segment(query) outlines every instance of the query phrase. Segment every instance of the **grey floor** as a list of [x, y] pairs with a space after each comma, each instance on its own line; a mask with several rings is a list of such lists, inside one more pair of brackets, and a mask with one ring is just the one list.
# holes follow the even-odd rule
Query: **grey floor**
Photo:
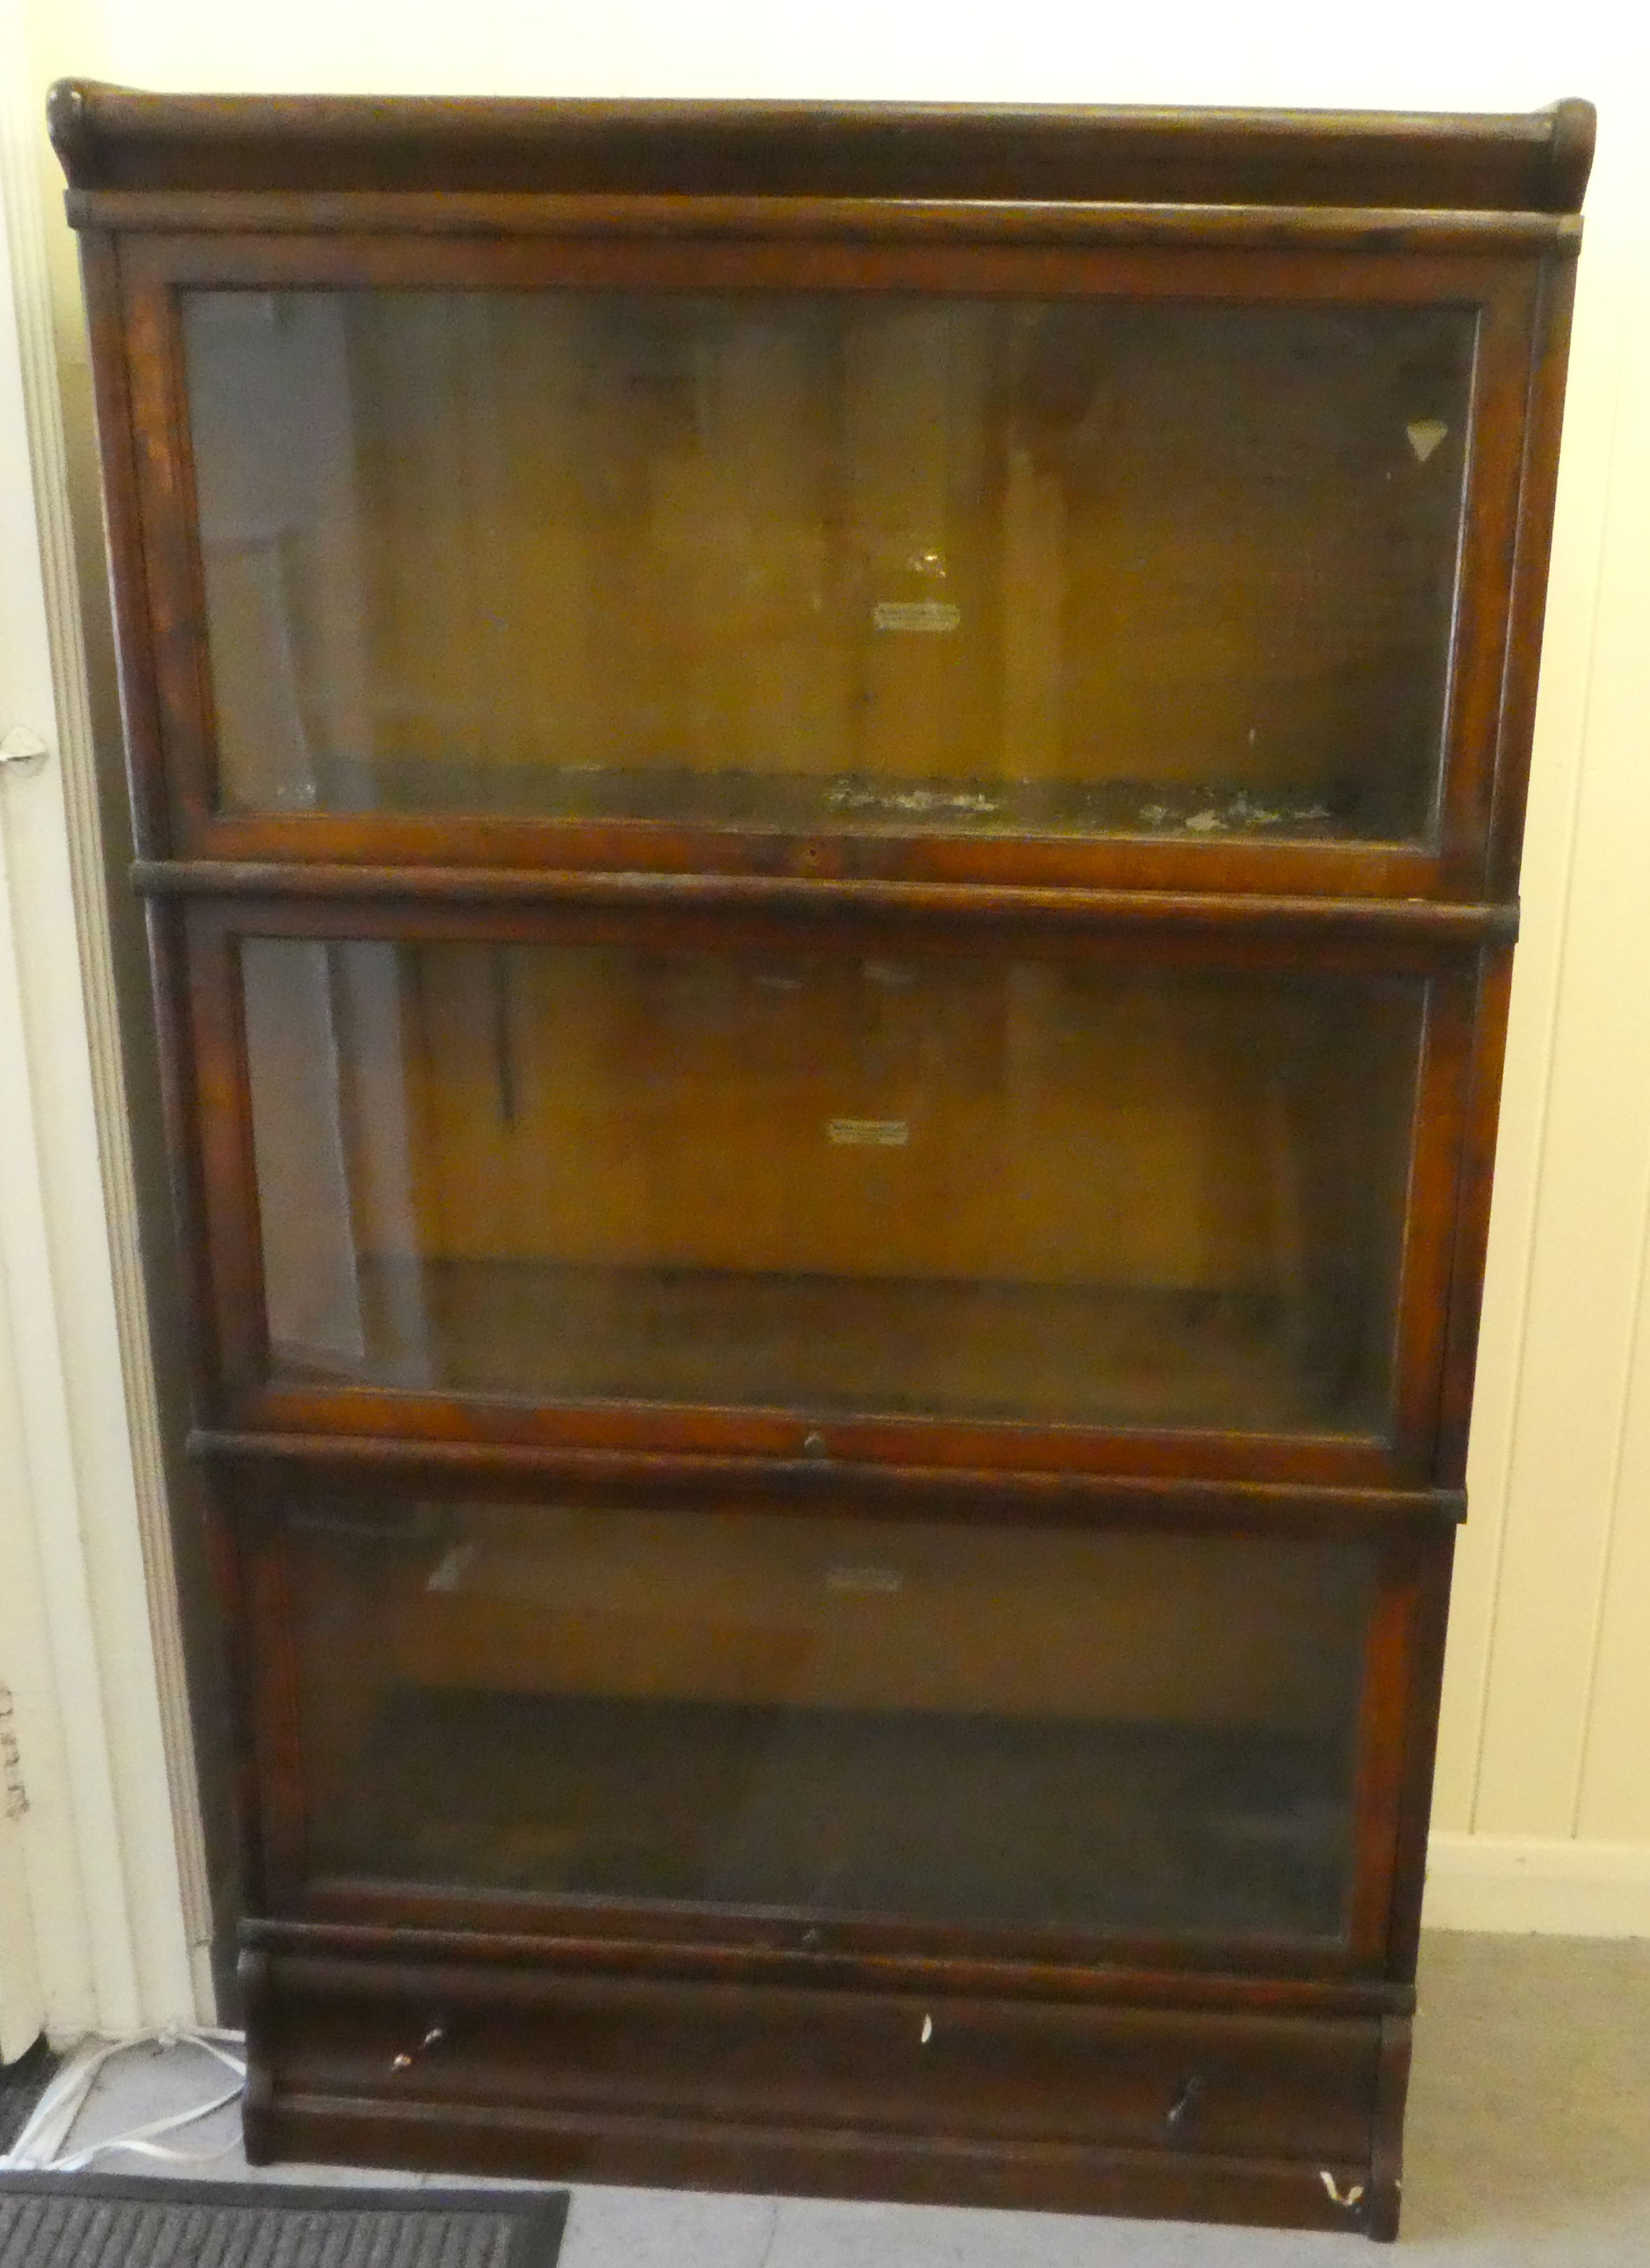
[[[1433, 1934], [1425, 1945], [1408, 2136], [1403, 2259], [1470, 2268], [1650, 2268], [1650, 1942]], [[562, 2268], [1329, 2268], [1393, 2256], [1366, 2251], [1361, 2238], [1204, 2228], [1176, 2224], [577, 2186]], [[70, 2141], [74, 2148], [217, 2092], [222, 2071], [195, 2050], [136, 2048], [108, 2065]], [[194, 2149], [233, 2140], [236, 2115], [227, 2110], [181, 2138]], [[398, 2177], [298, 2167], [269, 2169], [256, 2178], [360, 2181]], [[195, 2172], [247, 2178], [236, 2146]], [[99, 2171], [155, 2169], [114, 2152], [99, 2159]]]

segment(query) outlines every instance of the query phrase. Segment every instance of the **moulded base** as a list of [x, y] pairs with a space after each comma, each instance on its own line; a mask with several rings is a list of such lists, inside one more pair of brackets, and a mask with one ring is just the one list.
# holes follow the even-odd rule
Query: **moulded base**
[[257, 1953], [247, 1957], [251, 2073], [245, 2114], [247, 2159], [364, 2163], [456, 2173], [1121, 2214], [1396, 2235], [1407, 2019], [1289, 2014], [750, 1985], [720, 1978], [580, 1974], [512, 1966]]

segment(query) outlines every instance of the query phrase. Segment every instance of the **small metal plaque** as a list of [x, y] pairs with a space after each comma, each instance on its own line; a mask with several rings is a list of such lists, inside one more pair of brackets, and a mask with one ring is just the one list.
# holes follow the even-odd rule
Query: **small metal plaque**
[[894, 1595], [902, 1588], [904, 1579], [899, 1569], [876, 1565], [835, 1565], [827, 1571], [826, 1586], [833, 1591], [861, 1594]]
[[872, 617], [877, 630], [934, 634], [954, 633], [960, 628], [961, 609], [953, 602], [932, 599], [910, 601], [885, 600], [875, 603]]
[[909, 1140], [909, 1123], [903, 1120], [839, 1117], [829, 1121], [827, 1130], [829, 1141], [836, 1145], [888, 1147], [905, 1146]]

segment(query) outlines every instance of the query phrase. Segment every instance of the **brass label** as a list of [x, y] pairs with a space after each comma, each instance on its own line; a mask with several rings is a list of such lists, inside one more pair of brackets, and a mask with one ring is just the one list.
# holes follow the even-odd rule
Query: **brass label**
[[906, 1145], [909, 1139], [909, 1123], [896, 1119], [870, 1119], [839, 1117], [828, 1122], [828, 1139], [835, 1145], [895, 1147]]
[[961, 609], [951, 601], [926, 599], [911, 601], [884, 600], [875, 603], [873, 615], [873, 624], [877, 630], [937, 634], [955, 632], [961, 625]]

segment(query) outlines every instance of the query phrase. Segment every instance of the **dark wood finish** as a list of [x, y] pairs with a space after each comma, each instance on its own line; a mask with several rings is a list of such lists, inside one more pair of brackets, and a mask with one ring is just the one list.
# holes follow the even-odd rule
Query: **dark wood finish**
[[899, 882], [873, 879], [527, 868], [524, 870], [435, 866], [372, 867], [274, 861], [254, 863], [181, 858], [134, 862], [134, 889], [151, 896], [316, 899], [487, 905], [541, 904], [791, 911], [797, 914], [965, 915], [975, 924], [1040, 917], [1052, 926], [1123, 923], [1255, 935], [1307, 933], [1335, 941], [1379, 936], [1406, 939], [1516, 939], [1518, 905], [1342, 895], [1279, 897], [1156, 888], [1138, 891], [1004, 886], [985, 892], [962, 883]]
[[1543, 305], [1537, 325], [1541, 343], [1532, 372], [1525, 419], [1525, 461], [1506, 642], [1496, 791], [1492, 810], [1487, 889], [1503, 896], [1515, 894], [1522, 837], [1554, 499], [1551, 469], [1557, 458], [1575, 284], [1573, 267], [1544, 266], [1542, 282]]
[[[1278, 2222], [1391, 2239], [1454, 1528], [1464, 1466], [1579, 210], [1593, 114], [1580, 101], [1509, 118], [151, 96], [66, 81], [50, 112], [82, 235], [138, 858], [186, 1258], [195, 1422], [233, 1671], [249, 1910], [247, 2155]], [[1270, 837], [1131, 807], [1016, 831], [738, 800], [239, 804], [210, 603], [183, 296], [192, 291], [777, 297], [1287, 317], [1331, 310], [1337, 323], [1425, 318], [1445, 338], [1461, 500], [1429, 809], [1360, 833], [1355, 799]], [[1005, 964], [1064, 957], [1166, 984], [1363, 984], [1422, 1003], [1401, 1190], [1359, 1185], [1396, 1223], [1390, 1285], [1390, 1388], [1335, 1408], [1201, 1422], [962, 1415], [939, 1394], [873, 1409], [799, 1390], [763, 1398], [726, 1361], [715, 1392], [555, 1394], [294, 1366], [272, 1344], [245, 944]], [[793, 1906], [565, 1887], [582, 1877], [395, 1878], [345, 1837], [328, 1865], [325, 1794], [350, 1782], [400, 1693], [445, 1691], [487, 1602], [448, 1624], [480, 1521], [532, 1559], [571, 1520], [599, 1557], [636, 1520], [655, 1521], [663, 1565], [742, 1521], [792, 1574], [770, 1579], [794, 1619], [802, 1547], [846, 1528], [865, 1553], [830, 1572], [874, 1598], [902, 1538], [920, 1528], [940, 1563], [1050, 1549], [1159, 1569], [1136, 1616], [1171, 1613], [1180, 1556], [1241, 1555], [1244, 1609], [1282, 1553], [1337, 1574], [1320, 1624], [1265, 1678], [1311, 1655], [1362, 1665], [1345, 1691], [1344, 1783], [1326, 1810], [1256, 1800], [1239, 1835], [1317, 1849], [1342, 1815], [1334, 1905], [1194, 1924], [924, 1918], [829, 1897]], [[1190, 532], [1304, 590], [1313, 544], [1292, 470], [1273, 468], [1291, 519]], [[673, 1591], [671, 1615], [626, 1624], [622, 1587], [582, 1612], [581, 1658], [673, 1631], [678, 1702], [705, 1698]], [[450, 1110], [444, 1138], [460, 1211], [504, 1168]], [[1210, 666], [1196, 623], [1166, 631], [1156, 666], [1195, 709]], [[492, 1095], [515, 1130], [523, 1091], [508, 998], [492, 1014]], [[1204, 1155], [1245, 1155], [1241, 1086], [1197, 1103]], [[1292, 654], [1330, 674], [1391, 655], [1291, 622]], [[1113, 1101], [1165, 1128], [1194, 1090], [1124, 1071]], [[438, 1625], [409, 1668], [386, 1635], [396, 1602], [431, 1594]], [[916, 1182], [898, 1220], [947, 1250], [946, 1189]], [[1435, 501], [1396, 538], [1441, 592]], [[1392, 812], [1423, 756], [1384, 710]], [[766, 1163], [801, 1154], [777, 1090], [763, 1094]], [[586, 1079], [593, 1118], [668, 1049]], [[336, 1113], [340, 1171], [356, 1204], [369, 1150]], [[1050, 1374], [1100, 1346], [1044, 1322]], [[523, 1649], [547, 1693], [564, 1675], [541, 1632]], [[836, 1119], [853, 1138], [904, 1139], [904, 1120]], [[809, 1063], [852, 1058], [828, 1012]], [[782, 1678], [755, 1694], [770, 1712], [810, 1707]], [[851, 1336], [858, 1308], [812, 1309], [814, 1331]], [[1065, 570], [1015, 569], [1064, 609]], [[381, 1571], [409, 1540], [424, 1555], [397, 1589]], [[1293, 1719], [1250, 1714], [1276, 1763]], [[712, 1617], [726, 1663], [764, 1656]], [[534, 1278], [549, 1307], [572, 1296], [567, 1269]], [[1098, 1173], [1078, 1117], [1066, 1174]], [[841, 1281], [857, 1292], [885, 1256], [861, 1251]], [[1160, 1210], [1186, 1204], [1158, 1151]]]
[[1418, 1955], [1425, 1875], [1427, 1830], [1438, 1734], [1436, 1697], [1441, 1685], [1455, 1543], [1454, 1535], [1441, 1533], [1411, 1549], [1410, 1577], [1415, 1605], [1404, 1665], [1406, 1687], [1396, 1698], [1403, 1730], [1399, 1779], [1395, 1789], [1393, 1873], [1386, 1958], [1389, 1973], [1413, 1977]]
[[[1381, 2034], [1373, 2020], [1162, 2012], [866, 1992], [852, 1995], [682, 1981], [673, 1985], [447, 1966], [376, 1963], [265, 1952], [273, 2016], [267, 2091], [249, 2139], [261, 2157], [304, 2146], [325, 2157], [382, 2139], [390, 2163], [423, 2164], [443, 2121], [492, 2133], [495, 2169], [600, 2179], [701, 2177], [695, 2167], [741, 2186], [1011, 2204], [1042, 2198], [1050, 2180], [1066, 2208], [1185, 2213], [1213, 2193], [1248, 2203], [1248, 2217], [1333, 2228], [1364, 2225], [1357, 2202], [1336, 2206], [1322, 2176], [1348, 2198], [1367, 2170]], [[624, 2117], [614, 2117], [609, 2070], [623, 2069]]]
[[1475, 1024], [1475, 1060], [1464, 1132], [1463, 1159], [1448, 1307], [1448, 1338], [1443, 1368], [1434, 1472], [1445, 1484], [1464, 1485], [1498, 1120], [1512, 970], [1511, 950], [1486, 949], [1481, 956]]
[[[413, 2051], [399, 2074], [411, 2100], [427, 2094], [514, 2105], [525, 2085], [544, 2103], [576, 2102], [601, 2066], [619, 2059], [618, 2034], [633, 2034], [648, 2069], [644, 2088], [660, 2112], [780, 2124], [979, 2132], [1356, 2162], [1368, 2144], [1377, 2022], [1370, 2018], [1271, 2017], [978, 1999], [955, 1993], [838, 1995], [682, 1978], [667, 1995], [635, 1978], [276, 1954], [272, 1964], [299, 2017], [286, 2085], [387, 2095], [398, 2055]], [[1204, 2061], [1208, 2088], [1194, 2116], [1170, 2117], [1185, 2075]], [[321, 2031], [330, 2003], [351, 2003], [347, 2019]], [[439, 2023], [445, 2036], [419, 2054], [424, 2030]], [[807, 2062], [794, 2058], [794, 2035], [809, 2039]]]
[[1072, 2144], [953, 2143], [805, 2130], [744, 2129], [727, 2122], [641, 2117], [622, 2123], [605, 2113], [472, 2112], [468, 2108], [357, 2102], [339, 2095], [298, 2094], [246, 2124], [248, 2160], [391, 2165], [441, 2173], [459, 2151], [468, 2169], [497, 2176], [545, 2180], [571, 2179], [952, 2205], [963, 2204], [1353, 2232], [1362, 2228], [1360, 2169], [1340, 2165], [1338, 2192], [1350, 2201], [1338, 2211], [1322, 2185], [1323, 2172], [1288, 2160], [1204, 2156]]
[[495, 1498], [534, 1497], [553, 1490], [559, 1501], [625, 1502], [643, 1490], [652, 1503], [759, 1500], [769, 1509], [808, 1513], [852, 1506], [858, 1516], [873, 1518], [1035, 1520], [1039, 1525], [1337, 1536], [1452, 1530], [1465, 1518], [1465, 1491], [1332, 1488], [1288, 1482], [1225, 1482], [1203, 1474], [1125, 1475], [1114, 1472], [1004, 1470], [851, 1462], [829, 1457], [733, 1456], [495, 1443], [472, 1438], [426, 1441], [405, 1436], [200, 1429], [190, 1439], [193, 1454], [225, 1473], [227, 1489], [255, 1476], [298, 1471], [315, 1487], [450, 1492], [467, 1487]]
[[1285, 242], [1361, 250], [1465, 251], [1572, 245], [1578, 225], [1573, 213], [1418, 209], [1242, 203], [1195, 212], [1161, 205], [1072, 200], [1009, 205], [982, 199], [958, 205], [886, 197], [823, 196], [802, 202], [772, 195], [666, 196], [501, 192], [116, 189], [70, 189], [65, 201], [71, 222], [82, 229], [142, 229], [157, 234], [197, 232], [309, 234], [319, 225], [387, 235], [493, 237], [612, 234], [631, 237], [902, 241], [1011, 241], [1028, 244], [1220, 245], [1265, 249]]
[[[238, 1347], [248, 1383], [223, 1395], [230, 1431], [254, 1436], [262, 1432], [424, 1445], [461, 1443], [490, 1452], [537, 1451], [551, 1471], [580, 1454], [681, 1464], [708, 1460], [759, 1459], [777, 1472], [806, 1459], [828, 1469], [899, 1467], [933, 1473], [985, 1474], [1033, 1484], [1042, 1476], [1080, 1476], [1102, 1461], [1120, 1480], [1171, 1480], [1192, 1472], [1224, 1484], [1276, 1483], [1325, 1491], [1393, 1491], [1413, 1496], [1415, 1479], [1389, 1440], [1372, 1436], [1255, 1432], [1247, 1434], [1074, 1425], [1047, 1428], [1016, 1423], [826, 1415], [814, 1410], [720, 1410], [688, 1403], [625, 1401], [559, 1404], [499, 1395], [461, 1395], [350, 1387], [302, 1389], [252, 1383], [261, 1363], [263, 1333], [254, 1327]], [[219, 1282], [242, 1281], [258, 1296], [253, 1246], [225, 1241]]]
[[[514, 1914], [497, 1910], [487, 1932], [454, 1926], [451, 1894], [361, 1888], [334, 1894], [320, 1886], [309, 1895], [313, 1918], [247, 1920], [240, 1931], [243, 1948], [373, 1960], [395, 1957], [620, 1976], [661, 1976], [819, 1987], [868, 1982], [888, 1990], [1123, 2007], [1225, 2010], [1234, 2013], [1368, 2016], [1413, 2014], [1414, 1987], [1386, 1979], [1337, 1972], [1283, 1976], [1256, 1962], [1226, 1971], [1167, 1961], [1156, 1965], [978, 1957], [905, 1949], [863, 1925], [855, 1927], [853, 1948], [804, 1947], [790, 1922], [772, 1921], [765, 1941], [733, 1943], [720, 1915], [702, 1913], [674, 1918], [671, 1937], [658, 1940], [656, 1916], [643, 1911], [602, 1914], [600, 1935], [581, 1916], [559, 1927], [534, 1902], [519, 1901]], [[370, 1920], [342, 1918], [344, 1905], [372, 1913]]]
[[[266, 2061], [249, 2057], [242, 2095], [243, 2146], [250, 2164], [269, 2163], [277, 2153], [270, 2147], [267, 2139], [274, 2095], [274, 2074]], [[268, 1949], [248, 1945], [240, 1950], [237, 1964], [237, 1982], [244, 2021], [249, 2035], [267, 2033], [275, 2016], [274, 1963]]]
[[205, 1238], [206, 1201], [200, 1161], [192, 1134], [200, 1091], [188, 1028], [188, 983], [181, 924], [173, 908], [151, 902], [145, 909], [151, 978], [158, 1020], [159, 1085], [172, 1182], [172, 1200], [180, 1247], [188, 1270], [188, 1359], [196, 1411], [210, 1407], [217, 1370], [217, 1352], [210, 1325], [211, 1285]]
[[118, 252], [114, 237], [100, 233], [82, 237], [80, 253], [99, 447], [106, 539], [109, 550], [120, 690], [136, 849], [139, 856], [164, 859], [171, 847], [151, 629], [144, 586], [144, 541], [137, 489], [136, 446], [125, 338]]
[[74, 188], [350, 190], [529, 190], [587, 194], [646, 193], [1058, 201], [1075, 199], [1189, 204], [1242, 202], [1556, 212], [1579, 211], [1592, 154], [1593, 107], [1577, 99], [1528, 114], [1395, 117], [1382, 114], [812, 105], [147, 95], [94, 82], [63, 80], [52, 90], [48, 111], [55, 146]]
[[1374, 2141], [1366, 2206], [1366, 2232], [1374, 2242], [1395, 2242], [1399, 2233], [1402, 2199], [1402, 2143], [1403, 2107], [1411, 2063], [1412, 2025], [1408, 2015], [1388, 2014], [1381, 2019], [1374, 2120]]

